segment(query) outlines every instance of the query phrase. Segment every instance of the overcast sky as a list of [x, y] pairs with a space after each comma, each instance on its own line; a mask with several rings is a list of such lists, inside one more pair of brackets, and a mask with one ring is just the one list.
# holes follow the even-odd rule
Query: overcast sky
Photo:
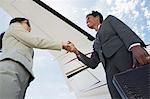
[[[104, 15], [105, 19], [109, 14], [114, 15], [120, 19], [124, 22], [136, 32], [146, 43], [150, 43], [150, 13], [150, 8], [149, 3], [150, 5], [150, 0], [41, 0], [60, 13], [79, 26], [85, 30], [89, 33], [91, 33], [94, 37], [95, 33], [96, 32], [87, 28], [85, 22], [85, 18], [86, 14], [87, 14], [93, 10], [96, 10], [100, 12]], [[76, 99], [73, 93], [70, 93], [62, 73], [57, 62], [58, 61], [50, 61], [50, 58], [52, 58], [55, 56], [52, 56], [45, 51], [35, 49], [34, 66], [34, 68], [33, 68], [36, 79], [33, 81], [27, 91], [26, 98], [27, 99]], [[11, 18], [8, 14], [3, 11], [3, 9], [0, 9], [0, 33], [5, 31], [8, 27], [8, 23]]]

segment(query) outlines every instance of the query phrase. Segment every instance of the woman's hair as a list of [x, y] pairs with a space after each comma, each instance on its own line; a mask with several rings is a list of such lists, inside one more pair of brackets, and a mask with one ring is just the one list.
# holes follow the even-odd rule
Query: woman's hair
[[87, 16], [85, 17], [91, 16], [95, 16], [93, 17], [99, 16], [99, 20], [101, 24], [103, 21], [103, 17], [101, 13], [97, 11], [92, 11], [92, 13], [87, 14]]
[[14, 18], [10, 21], [10, 25], [13, 23], [17, 22], [21, 22], [26, 20], [27, 22], [27, 24], [30, 28], [29, 20], [25, 18], [17, 17], [15, 18]]

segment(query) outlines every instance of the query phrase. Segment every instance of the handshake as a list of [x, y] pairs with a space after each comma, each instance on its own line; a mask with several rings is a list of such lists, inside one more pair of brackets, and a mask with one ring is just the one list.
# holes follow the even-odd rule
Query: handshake
[[74, 44], [72, 42], [68, 41], [67, 43], [63, 43], [63, 44], [62, 48], [69, 52], [77, 53], [78, 51]]

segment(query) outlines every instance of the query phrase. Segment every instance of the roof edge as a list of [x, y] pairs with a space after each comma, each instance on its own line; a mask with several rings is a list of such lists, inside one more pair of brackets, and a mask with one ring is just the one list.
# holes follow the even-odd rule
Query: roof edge
[[93, 41], [95, 38], [84, 30], [68, 19], [53, 9], [40, 0], [32, 0], [35, 2], [50, 12], [55, 15], [59, 18], [61, 19], [73, 27], [86, 36], [87, 36], [90, 41]]

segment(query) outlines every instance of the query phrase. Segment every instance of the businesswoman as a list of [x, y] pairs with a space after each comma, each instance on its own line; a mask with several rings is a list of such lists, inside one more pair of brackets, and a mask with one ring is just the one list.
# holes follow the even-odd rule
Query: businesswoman
[[10, 21], [10, 25], [8, 29], [5, 33], [2, 39], [2, 53], [0, 56], [0, 99], [24, 99], [25, 94], [26, 90], [29, 85], [30, 81], [32, 81], [34, 78], [32, 71], [33, 63], [33, 48], [47, 49], [54, 50], [61, 50], [61, 49], [66, 47], [68, 45], [63, 44], [60, 42], [54, 41], [53, 39], [46, 37], [40, 37], [37, 35], [32, 34], [31, 29], [31, 27], [29, 23], [29, 20], [25, 18], [23, 18], [17, 17], [19, 18], [15, 18]]

